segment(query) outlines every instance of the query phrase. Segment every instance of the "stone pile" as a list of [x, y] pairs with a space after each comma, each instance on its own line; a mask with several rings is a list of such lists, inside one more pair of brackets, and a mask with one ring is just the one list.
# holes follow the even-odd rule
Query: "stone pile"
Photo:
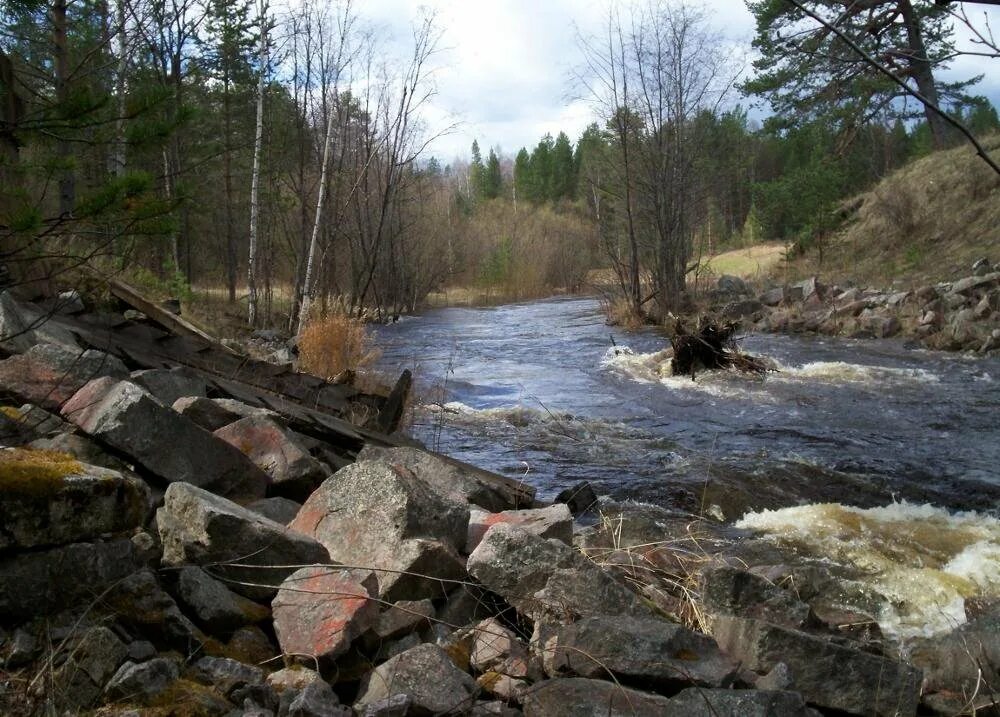
[[644, 529], [579, 528], [566, 504], [523, 506], [508, 504], [485, 476], [416, 448], [366, 448], [355, 463], [335, 470], [315, 440], [298, 436], [273, 415], [230, 401], [217, 403], [181, 372], [134, 375], [118, 361], [77, 349], [64, 336], [62, 344], [36, 344], [0, 363], [1, 386], [15, 404], [1, 410], [5, 431], [0, 456], [0, 714], [328, 716], [333, 715], [739, 715], [810, 716], [819, 714], [914, 715], [920, 707], [951, 713], [976, 664], [997, 664], [995, 639], [966, 666], [957, 646], [970, 644], [969, 633], [921, 646], [922, 670], [824, 623], [796, 595], [756, 575], [714, 560], [685, 571], [682, 550], [671, 552], [670, 521], [660, 516]]
[[720, 277], [718, 288], [710, 294], [723, 318], [742, 320], [745, 326], [763, 332], [786, 333], [815, 333], [856, 338], [884, 338], [897, 337], [918, 341], [929, 348], [945, 350], [962, 350], [990, 354], [1000, 351], [1000, 271], [995, 271], [978, 262], [978, 273], [955, 281], [923, 286], [911, 291], [887, 291], [821, 284], [816, 276], [791, 285], [773, 287], [755, 296], [746, 282], [733, 283], [734, 277]]

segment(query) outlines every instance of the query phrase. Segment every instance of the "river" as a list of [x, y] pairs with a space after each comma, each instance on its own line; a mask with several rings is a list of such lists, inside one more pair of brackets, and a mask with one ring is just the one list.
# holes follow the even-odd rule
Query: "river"
[[562, 298], [487, 308], [441, 309], [377, 329], [381, 368], [389, 373], [413, 369], [419, 405], [408, 431], [431, 448], [532, 484], [543, 500], [584, 479], [608, 499], [639, 501], [707, 516], [753, 530], [798, 552], [849, 565], [869, 576], [885, 599], [880, 624], [892, 635], [934, 633], [960, 621], [963, 599], [973, 595], [1000, 596], [1000, 361], [914, 349], [899, 341], [858, 341], [821, 337], [749, 335], [741, 343], [746, 352], [771, 358], [778, 370], [763, 379], [723, 372], [704, 372], [694, 379], [670, 376], [664, 335], [653, 329], [631, 334], [606, 325], [597, 299]]

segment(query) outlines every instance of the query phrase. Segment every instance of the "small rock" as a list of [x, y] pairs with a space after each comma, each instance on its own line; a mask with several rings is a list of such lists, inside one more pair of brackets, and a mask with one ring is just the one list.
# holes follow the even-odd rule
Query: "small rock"
[[240, 420], [240, 415], [224, 407], [219, 401], [200, 396], [185, 396], [178, 399], [172, 403], [172, 409], [208, 431], [213, 432], [230, 424]]
[[276, 496], [276, 497], [262, 499], [249, 504], [246, 507], [250, 510], [278, 523], [287, 526], [295, 517], [301, 508], [301, 504], [288, 498]]
[[107, 696], [112, 699], [133, 702], [150, 703], [169, 688], [180, 676], [180, 669], [174, 660], [161, 657], [157, 657], [141, 663], [129, 661], [121, 665], [106, 687]]
[[262, 621], [269, 616], [270, 612], [267, 608], [229, 590], [225, 584], [213, 578], [199, 567], [187, 566], [180, 570], [178, 582], [178, 596], [185, 605], [192, 610], [196, 618], [212, 634], [227, 634], [242, 626]]
[[236, 660], [223, 657], [203, 657], [197, 661], [191, 670], [191, 676], [199, 682], [213, 686], [224, 696], [229, 697], [236, 689], [251, 685], [261, 685], [265, 683], [266, 674], [261, 668], [244, 664]]
[[641, 603], [637, 596], [578, 551], [558, 541], [543, 539], [515, 526], [500, 524], [491, 528], [468, 560], [468, 571], [486, 587], [502, 596], [521, 613], [535, 620], [549, 620], [559, 623], [572, 621], [581, 616], [600, 615], [650, 616], [650, 610]]
[[435, 611], [433, 603], [428, 599], [417, 601], [398, 601], [379, 614], [372, 629], [375, 636], [383, 640], [390, 640], [418, 630], [430, 624], [430, 619], [434, 617]]
[[489, 528], [500, 523], [513, 525], [546, 539], [556, 539], [570, 545], [573, 539], [573, 517], [567, 505], [562, 503], [556, 503], [545, 508], [507, 511], [499, 513], [489, 513], [475, 509], [471, 511], [465, 553], [471, 553], [476, 548]]
[[136, 640], [128, 644], [128, 659], [135, 663], [147, 661], [151, 659], [157, 655], [157, 651], [154, 645], [150, 642], [146, 640]]
[[182, 397], [207, 397], [207, 383], [200, 375], [185, 367], [176, 367], [168, 369], [152, 369], [136, 371], [131, 374], [131, 381], [140, 386], [169, 407]]
[[294, 665], [269, 674], [266, 678], [266, 683], [272, 687], [279, 695], [290, 690], [296, 692], [300, 691], [313, 682], [325, 682], [318, 672], [300, 665]]
[[785, 299], [785, 291], [784, 287], [775, 287], [758, 296], [759, 301], [766, 306], [774, 307], [782, 303]]
[[668, 698], [624, 687], [609, 681], [577, 678], [546, 680], [528, 689], [521, 697], [525, 717], [579, 717], [600, 715], [610, 717], [662, 717], [669, 714], [670, 702]]
[[505, 661], [512, 657], [518, 658], [526, 662], [528, 658], [527, 649], [517, 638], [512, 631], [507, 628], [494, 618], [489, 618], [477, 624], [472, 630], [472, 644], [470, 652], [470, 666], [478, 672], [485, 672], [498, 666]]
[[374, 624], [378, 615], [378, 604], [374, 599], [377, 584], [373, 574], [332, 568], [308, 567], [296, 571], [283, 582], [272, 604], [274, 627], [282, 652], [293, 657], [303, 657], [327, 664], [347, 651], [351, 643]]
[[278, 656], [278, 651], [270, 639], [259, 626], [244, 626], [235, 631], [226, 646], [226, 654], [247, 664], [263, 664]]
[[[33, 347], [44, 344], [57, 344], [72, 350], [79, 348], [72, 333], [47, 316], [39, 308], [17, 302], [6, 289], [0, 292], [0, 348], [11, 353], [25, 353]], [[0, 385], [7, 385], [4, 381]]]
[[555, 497], [554, 502], [566, 504], [571, 512], [574, 516], [579, 516], [585, 513], [598, 504], [598, 497], [591, 484], [587, 481], [582, 481], [562, 491]]
[[363, 712], [368, 706], [396, 695], [406, 695], [411, 699], [413, 714], [461, 714], [471, 709], [477, 687], [475, 681], [467, 674], [456, 668], [442, 648], [432, 644], [424, 644], [405, 652], [385, 662], [362, 680], [354, 707], [359, 712]]
[[118, 616], [119, 621], [153, 640], [162, 647], [183, 651], [187, 651], [205, 643], [207, 638], [180, 610], [173, 598], [162, 589], [154, 573], [146, 568], [135, 572], [119, 582], [104, 598], [105, 607]]
[[986, 257], [981, 257], [972, 264], [971, 269], [976, 276], [982, 276], [991, 272], [991, 267], [990, 263]]
[[35, 636], [22, 628], [17, 628], [11, 638], [5, 664], [6, 669], [11, 670], [19, 668], [32, 662], [41, 653], [41, 647]]
[[127, 648], [110, 629], [101, 626], [88, 629], [80, 636], [72, 639], [68, 645], [68, 655], [66, 661], [51, 674], [51, 684], [59, 686], [56, 702], [78, 710], [92, 706], [97, 702], [105, 687], [127, 655]]
[[330, 473], [329, 469], [310, 454], [308, 450], [296, 437], [294, 433], [266, 417], [252, 416], [237, 421], [215, 431], [213, 435], [238, 449], [271, 478], [270, 491], [274, 494], [300, 501], [307, 499], [315, 489]]
[[353, 713], [351, 709], [341, 704], [329, 684], [322, 681], [313, 681], [303, 687], [288, 704], [287, 717], [350, 717]]
[[716, 283], [717, 290], [722, 293], [736, 295], [748, 295], [750, 292], [747, 283], [739, 277], [731, 275], [721, 275]]
[[549, 676], [569, 675], [606, 680], [609, 672], [617, 679], [665, 688], [676, 688], [692, 684], [712, 687], [729, 686], [735, 678], [738, 665], [721, 652], [713, 639], [677, 624], [653, 618], [610, 617], [599, 616], [582, 619], [571, 624], [553, 628], [546, 638], [547, 629], [535, 627], [541, 636], [542, 658]]

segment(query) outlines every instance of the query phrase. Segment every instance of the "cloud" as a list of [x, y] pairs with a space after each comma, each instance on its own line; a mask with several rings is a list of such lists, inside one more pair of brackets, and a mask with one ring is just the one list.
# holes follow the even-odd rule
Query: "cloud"
[[[577, 37], [599, 33], [607, 17], [608, 0], [364, 0], [356, 5], [363, 17], [380, 29], [377, 33], [394, 51], [403, 52], [411, 36], [411, 25], [424, 9], [434, 12], [442, 34], [434, 78], [438, 92], [426, 110], [425, 123], [433, 135], [458, 121], [458, 129], [434, 140], [428, 151], [447, 163], [457, 156], [466, 157], [474, 138], [484, 147], [498, 146], [511, 156], [522, 146], [533, 147], [544, 133], [567, 132], [574, 141], [593, 118], [586, 103], [573, 99], [572, 70], [582, 63]], [[738, 55], [747, 52], [755, 24], [743, 0], [709, 0], [706, 4], [711, 23]], [[947, 77], [959, 79], [983, 73], [987, 79], [972, 91], [988, 95], [995, 104], [1000, 104], [1000, 60], [966, 57], [957, 59]], [[1000, 27], [1000, 9], [990, 8], [985, 11], [993, 27]], [[967, 45], [968, 30], [956, 33], [956, 39]], [[981, 20], [980, 12], [969, 12], [973, 20]]]

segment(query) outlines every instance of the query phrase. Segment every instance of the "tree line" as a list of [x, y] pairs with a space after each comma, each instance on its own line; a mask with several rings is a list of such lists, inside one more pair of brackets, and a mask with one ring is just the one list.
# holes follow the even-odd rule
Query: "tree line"
[[[435, 135], [423, 125], [423, 112], [432, 97], [442, 29], [432, 14], [417, 19], [405, 59], [393, 58], [351, 0], [323, 4], [308, 1], [278, 12], [261, 0], [8, 0], [0, 6], [0, 258], [17, 282], [44, 280], [77, 263], [152, 278], [179, 294], [198, 286], [220, 286], [229, 301], [245, 301], [252, 325], [284, 323], [293, 331], [314, 311], [336, 309], [383, 320], [418, 307], [428, 294], [450, 283], [499, 287], [506, 296], [537, 295], [555, 287], [578, 288], [590, 268], [610, 268], [634, 312], [663, 315], [683, 305], [687, 278], [703, 253], [764, 239], [790, 240], [805, 248], [832, 229], [836, 204], [910, 159], [958, 140], [942, 117], [865, 63], [850, 46], [803, 11], [828, 19], [919, 93], [980, 134], [998, 129], [996, 110], [969, 90], [976, 81], [940, 82], [939, 73], [956, 54], [952, 27], [962, 11], [928, 0], [878, 0], [846, 4], [819, 0], [758, 0], [748, 3], [757, 21], [754, 70], [747, 78], [705, 10], [680, 0], [643, 0], [609, 8], [601, 32], [578, 39], [581, 55], [573, 90], [591, 103], [595, 121], [574, 141], [563, 131], [509, 157], [473, 143], [469, 158], [444, 166], [426, 152]], [[739, 104], [742, 96], [766, 101], [772, 112], [758, 125]], [[976, 33], [979, 55], [1000, 55], [990, 34]]]

